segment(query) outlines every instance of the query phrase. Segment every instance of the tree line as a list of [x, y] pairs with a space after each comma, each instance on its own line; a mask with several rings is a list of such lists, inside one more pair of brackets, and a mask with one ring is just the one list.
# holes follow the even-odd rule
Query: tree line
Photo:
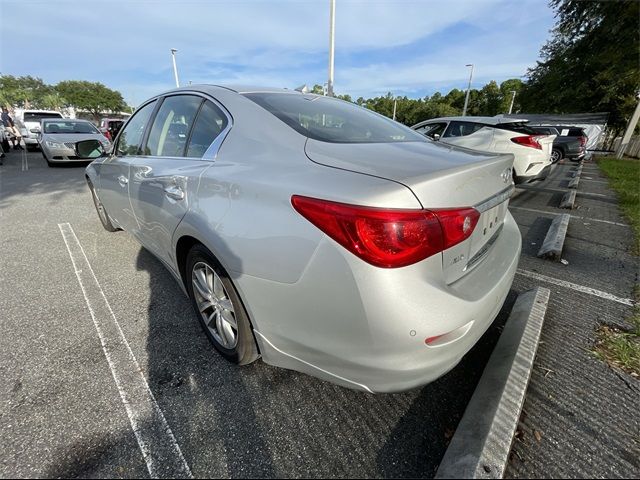
[[75, 80], [66, 80], [54, 85], [45, 84], [42, 79], [29, 76], [16, 77], [11, 75], [1, 75], [0, 80], [0, 104], [23, 108], [29, 108], [53, 110], [59, 110], [66, 107], [70, 107], [89, 112], [96, 118], [103, 112], [113, 112], [130, 111], [120, 92], [109, 88], [101, 83]]

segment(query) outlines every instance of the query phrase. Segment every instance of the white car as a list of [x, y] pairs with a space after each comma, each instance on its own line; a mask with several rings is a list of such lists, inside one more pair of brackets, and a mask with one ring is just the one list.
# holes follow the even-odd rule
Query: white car
[[492, 153], [510, 153], [514, 155], [514, 166], [513, 177], [516, 184], [528, 183], [546, 178], [551, 168], [551, 155], [553, 142], [555, 135], [539, 135], [527, 126], [527, 120], [498, 117], [465, 117], [448, 117], [432, 119], [415, 124], [412, 128], [435, 141]]
[[62, 119], [63, 115], [59, 112], [46, 110], [25, 110], [16, 114], [14, 121], [19, 129], [24, 141], [26, 148], [31, 151], [35, 150], [39, 145], [39, 138], [41, 126], [40, 124], [42, 119]]

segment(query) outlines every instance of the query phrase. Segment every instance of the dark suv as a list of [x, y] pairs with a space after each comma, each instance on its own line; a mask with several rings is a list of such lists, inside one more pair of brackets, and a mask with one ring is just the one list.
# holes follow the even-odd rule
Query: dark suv
[[551, 157], [553, 164], [564, 158], [574, 161], [578, 161], [584, 157], [586, 150], [587, 137], [583, 129], [578, 127], [560, 126], [529, 126], [537, 133], [548, 135], [556, 135], [553, 144]]

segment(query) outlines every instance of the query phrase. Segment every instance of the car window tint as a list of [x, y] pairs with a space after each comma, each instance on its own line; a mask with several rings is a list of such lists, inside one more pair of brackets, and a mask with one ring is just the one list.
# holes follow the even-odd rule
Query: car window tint
[[481, 129], [484, 125], [479, 123], [471, 122], [466, 122], [454, 121], [450, 123], [448, 128], [443, 137], [460, 137], [469, 135]]
[[178, 157], [184, 156], [189, 133], [203, 98], [191, 95], [178, 95], [165, 98], [154, 120], [143, 155]]
[[132, 155], [138, 155], [141, 141], [147, 124], [157, 102], [153, 101], [136, 111], [136, 112], [122, 131], [119, 137], [117, 150], [117, 154], [121, 156]]
[[349, 102], [339, 100], [329, 97], [292, 93], [248, 93], [243, 95], [265, 109], [302, 135], [315, 140], [333, 143], [383, 143], [416, 141], [421, 143], [426, 141], [420, 134], [392, 120]]
[[188, 157], [199, 158], [203, 156], [206, 151], [216, 138], [226, 127], [228, 123], [227, 117], [224, 114], [216, 105], [207, 100], [198, 114], [189, 142], [186, 155]]

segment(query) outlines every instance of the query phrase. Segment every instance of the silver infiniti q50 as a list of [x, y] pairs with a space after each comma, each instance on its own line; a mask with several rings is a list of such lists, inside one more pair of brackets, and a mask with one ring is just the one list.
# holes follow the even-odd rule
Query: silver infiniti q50
[[163, 262], [189, 296], [205, 332], [217, 350], [229, 360], [243, 365], [260, 358], [272, 365], [301, 371], [348, 387], [373, 392], [401, 391], [425, 384], [451, 370], [482, 335], [499, 312], [512, 283], [521, 249], [521, 235], [506, 206], [513, 190], [511, 170], [514, 156], [481, 153], [432, 142], [410, 129], [359, 106], [335, 99], [285, 90], [200, 85], [168, 91], [143, 103], [120, 131], [112, 149], [89, 165], [86, 176], [101, 222], [107, 230], [125, 229]]

